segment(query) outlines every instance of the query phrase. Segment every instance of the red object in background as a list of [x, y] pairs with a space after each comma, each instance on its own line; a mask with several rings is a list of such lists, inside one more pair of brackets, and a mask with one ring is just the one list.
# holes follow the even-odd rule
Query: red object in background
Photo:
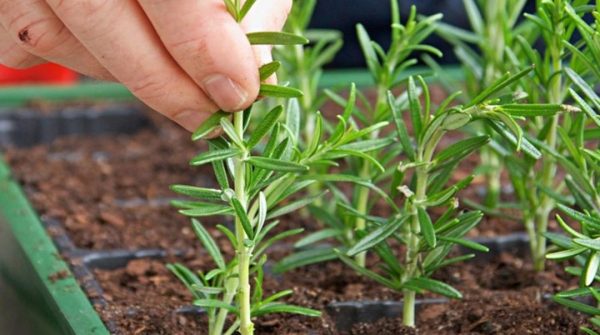
[[9, 85], [32, 84], [71, 84], [77, 82], [77, 73], [69, 69], [56, 64], [46, 63], [26, 69], [16, 70], [0, 65], [0, 84], [5, 86]]

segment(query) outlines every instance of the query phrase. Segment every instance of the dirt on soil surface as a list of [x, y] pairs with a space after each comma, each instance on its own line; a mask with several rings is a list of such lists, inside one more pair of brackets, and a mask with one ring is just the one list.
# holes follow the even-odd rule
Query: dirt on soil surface
[[[496, 261], [485, 263], [469, 262], [444, 269], [435, 276], [453, 285], [464, 294], [464, 299], [448, 303], [424, 306], [418, 313], [417, 330], [401, 326], [401, 319], [384, 319], [368, 324], [357, 324], [348, 332], [340, 332], [335, 327], [335, 323], [326, 314], [323, 319], [291, 315], [272, 315], [255, 320], [258, 334], [480, 334], [578, 334], [578, 327], [586, 322], [584, 317], [545, 300], [542, 295], [575, 286], [576, 282], [564, 274], [559, 266], [549, 263], [547, 271], [535, 274], [528, 262], [502, 253]], [[183, 285], [174, 279], [166, 268], [163, 260], [134, 260], [122, 269], [108, 271], [96, 269], [95, 273], [104, 291], [104, 297], [109, 303], [108, 307], [99, 310], [103, 318], [112, 321], [120, 334], [205, 334], [206, 319], [194, 313], [175, 313], [179, 309], [189, 305], [192, 298]], [[340, 263], [328, 262], [291, 271], [280, 276], [269, 276], [264, 285], [266, 295], [285, 289], [292, 289], [294, 293], [285, 302], [320, 309], [333, 302], [357, 300], [400, 300], [401, 295], [358, 275]], [[176, 259], [172, 261], [182, 261], [192, 269], [205, 269], [206, 259]]]
[[[192, 297], [165, 267], [166, 262], [179, 261], [196, 270], [210, 271], [210, 261], [193, 234], [188, 220], [168, 205], [168, 200], [177, 196], [167, 188], [176, 183], [206, 186], [215, 185], [208, 168], [191, 168], [186, 162], [206, 147], [201, 143], [192, 143], [187, 133], [163, 121], [160, 125], [131, 135], [91, 138], [65, 138], [48, 145], [9, 151], [5, 154], [16, 177], [24, 186], [37, 211], [45, 218], [52, 218], [62, 222], [77, 246], [86, 249], [116, 249], [159, 248], [184, 251], [180, 257], [163, 260], [138, 260], [130, 262], [127, 267], [115, 270], [94, 270], [109, 305], [104, 307], [97, 306], [104, 320], [114, 325], [119, 334], [205, 334], [206, 320], [196, 314], [182, 314], [174, 311], [191, 303]], [[418, 330], [401, 327], [399, 320], [386, 319], [370, 324], [357, 324], [348, 334], [576, 334], [579, 326], [585, 323], [584, 317], [543, 300], [543, 295], [577, 285], [553, 262], [547, 271], [538, 274], [532, 270], [528, 261], [503, 254], [493, 261], [478, 264], [473, 262], [452, 266], [437, 272], [436, 278], [446, 281], [464, 293], [464, 299], [446, 304], [423, 307], [418, 317]], [[354, 300], [400, 300], [401, 295], [358, 275], [340, 263], [330, 262], [291, 271], [281, 276], [268, 276], [265, 280], [265, 295], [290, 288], [295, 292], [286, 302], [321, 309], [332, 302]], [[339, 334], [332, 320], [290, 315], [270, 315], [256, 320], [257, 334]], [[475, 234], [489, 236], [522, 230], [521, 224], [493, 217], [481, 224]], [[282, 219], [282, 229], [301, 226], [308, 231], [316, 230], [319, 223], [301, 215]], [[463, 191], [463, 196], [477, 200], [481, 198], [480, 187], [486, 183], [477, 178], [471, 187]], [[455, 177], [459, 179], [470, 174], [477, 158], [472, 156]], [[213, 229], [209, 229], [228, 256], [233, 253], [225, 238]], [[275, 259], [287, 253], [276, 253]]]

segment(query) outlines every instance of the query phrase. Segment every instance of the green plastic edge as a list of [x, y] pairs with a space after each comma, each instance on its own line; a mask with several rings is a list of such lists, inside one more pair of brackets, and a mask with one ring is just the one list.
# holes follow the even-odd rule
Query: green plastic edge
[[[123, 85], [110, 82], [86, 82], [81, 84], [64, 86], [58, 85], [36, 85], [4, 87], [0, 88], [0, 107], [15, 107], [24, 105], [29, 102], [37, 100], [48, 101], [71, 101], [75, 100], [92, 101], [102, 100], [123, 101], [132, 100], [136, 98]], [[353, 82], [358, 86], [367, 86], [373, 84], [373, 80], [369, 72], [361, 68], [356, 69], [326, 70], [320, 80], [319, 86], [333, 88], [348, 84]], [[461, 72], [459, 67], [455, 66], [444, 67], [445, 74], [450, 77], [460, 79]], [[431, 69], [423, 67], [417, 67], [403, 73], [404, 76], [427, 72], [431, 72]]]
[[[47, 326], [43, 334], [109, 334], [109, 332], [71, 272], [66, 262], [60, 258], [59, 253], [41, 223], [18, 183], [11, 178], [9, 166], [0, 154], [0, 235], [0, 240], [4, 244], [11, 244], [10, 238], [14, 238], [12, 255], [0, 254], [0, 270], [4, 280], [17, 285], [17, 289], [22, 303], [30, 306], [25, 312], [35, 314], [31, 320], [45, 319]], [[0, 251], [8, 246], [0, 246]], [[21, 252], [23, 257], [19, 258]]]

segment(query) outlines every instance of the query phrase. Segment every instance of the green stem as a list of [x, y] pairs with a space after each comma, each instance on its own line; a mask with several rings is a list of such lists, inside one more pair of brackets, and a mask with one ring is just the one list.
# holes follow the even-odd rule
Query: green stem
[[[547, 230], [550, 213], [555, 205], [554, 200], [542, 191], [538, 207], [530, 209], [535, 211], [536, 248], [533, 254], [534, 268], [537, 271], [543, 271], [545, 266], [546, 240], [544, 235]], [[553, 76], [548, 88], [548, 102], [555, 104], [562, 103], [562, 82], [559, 74], [562, 70], [561, 54], [562, 52], [562, 42], [560, 38], [562, 30], [562, 23], [557, 23], [557, 31], [550, 49], [550, 55], [552, 63]], [[541, 176], [541, 185], [549, 189], [554, 189], [554, 181], [557, 169], [555, 160], [550, 154], [543, 157]], [[546, 144], [553, 150], [557, 150], [557, 134], [559, 122], [559, 115], [554, 115], [550, 121], [550, 125], [546, 139]]]
[[484, 147], [481, 151], [481, 161], [489, 167], [489, 171], [485, 173], [487, 183], [486, 196], [484, 202], [486, 208], [495, 209], [499, 203], [501, 190], [501, 179], [502, 165], [497, 153], [496, 153], [489, 147]]
[[[250, 258], [251, 256], [249, 248], [244, 245], [244, 242], [247, 238], [239, 217], [236, 217], [235, 226], [237, 240], [238, 268], [238, 278], [239, 286], [238, 295], [239, 303], [240, 333], [243, 335], [250, 335], [254, 333], [254, 328], [251, 319], [251, 306], [250, 302], [251, 292], [249, 280], [250, 266]], [[247, 202], [245, 188], [245, 177], [246, 173], [244, 160], [245, 161], [248, 152], [244, 152], [241, 157], [234, 159], [235, 193], [237, 198], [246, 210]], [[243, 115], [242, 111], [234, 114], [234, 126], [237, 134], [241, 139], [244, 136]]]
[[[216, 319], [212, 327], [209, 327], [209, 335], [219, 335], [223, 334], [223, 330], [228, 313], [227, 309], [221, 308], [219, 311]], [[238, 287], [238, 283], [237, 278], [233, 277], [228, 279], [225, 285], [226, 292], [222, 301], [227, 304], [230, 304], [234, 297]]]
[[[360, 187], [357, 199], [356, 210], [360, 213], [366, 215], [368, 214], [368, 204], [370, 191], [368, 187]], [[376, 119], [380, 115], [387, 106], [386, 101], [387, 88], [383, 85], [378, 85], [374, 117]], [[369, 180], [371, 177], [371, 167], [368, 161], [364, 160], [359, 175], [363, 179]], [[357, 231], [361, 231], [366, 229], [366, 223], [365, 219], [361, 217], [357, 217], [355, 222], [354, 229]], [[366, 262], [366, 251], [360, 253], [355, 256], [355, 260], [359, 265], [364, 267]], [[378, 138], [379, 131], [375, 131], [370, 135], [372, 139]]]
[[[407, 265], [403, 280], [405, 282], [411, 279], [419, 276], [419, 258], [420, 230], [420, 223], [418, 217], [418, 211], [417, 206], [421, 206], [420, 203], [426, 199], [426, 191], [428, 180], [427, 168], [425, 165], [417, 168], [415, 172], [416, 174], [416, 191], [414, 201], [410, 206], [410, 211], [412, 218], [409, 233], [406, 257]], [[404, 290], [403, 309], [403, 325], [411, 327], [415, 327], [415, 298], [416, 292], [409, 290]], [[418, 161], [422, 161], [422, 154]]]
[[[486, 24], [485, 39], [482, 40], [483, 44], [480, 47], [484, 53], [484, 58], [486, 61], [485, 71], [482, 80], [483, 88], [487, 87], [501, 76], [504, 68], [505, 43], [506, 39], [504, 26], [507, 15], [507, 6], [505, 0], [498, 0], [494, 2], [486, 2], [485, 9], [486, 21], [490, 24]], [[501, 179], [502, 165], [498, 154], [488, 146], [481, 148], [481, 162], [489, 167], [489, 171], [485, 173], [487, 183], [486, 196], [484, 200], [485, 206], [491, 209], [496, 208], [500, 200]], [[493, 134], [492, 130], [486, 127], [486, 134]]]
[[[356, 208], [358, 212], [366, 215], [368, 210], [369, 190], [367, 187], [361, 187], [359, 191]], [[364, 161], [361, 169], [360, 174], [361, 179], [370, 177], [370, 169], [369, 162]], [[364, 231], [366, 227], [366, 222], [364, 218], [358, 217], [355, 223], [355, 231]], [[363, 267], [366, 265], [366, 251], [360, 253], [355, 256], [355, 259], [358, 264]]]
[[414, 291], [404, 289], [403, 292], [403, 325], [410, 327], [415, 327], [415, 304], [416, 292]]

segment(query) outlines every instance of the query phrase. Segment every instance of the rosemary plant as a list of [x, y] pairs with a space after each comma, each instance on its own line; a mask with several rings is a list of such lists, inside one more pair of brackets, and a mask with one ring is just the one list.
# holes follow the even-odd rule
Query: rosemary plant
[[[600, 98], [591, 87], [600, 83], [600, 69], [596, 61], [600, 59], [600, 5], [596, 3], [596, 9], [592, 13], [595, 19], [594, 24], [589, 25], [569, 6], [565, 7], [567, 12], [575, 22], [581, 34], [583, 43], [573, 45], [567, 42], [567, 47], [578, 58], [581, 76], [573, 69], [566, 69], [567, 78], [573, 83], [573, 87], [568, 90], [583, 112], [578, 114], [568, 128], [560, 126], [559, 133], [566, 149], [564, 155], [546, 148], [568, 174], [564, 181], [572, 197], [557, 198], [559, 210], [579, 225], [578, 230], [568, 224], [559, 214], [555, 217], [567, 236], [551, 233], [545, 235], [561, 250], [549, 253], [546, 258], [556, 260], [574, 260], [575, 266], [566, 266], [565, 271], [580, 278], [580, 288], [570, 290], [559, 293], [554, 297], [555, 301], [569, 307], [592, 316], [590, 322], [593, 328], [581, 327], [582, 331], [588, 334], [597, 335], [600, 328], [600, 291], [591, 285], [597, 283], [600, 260], [600, 178]], [[593, 303], [589, 304], [584, 301], [591, 298]]]
[[[481, 220], [482, 213], [478, 211], [459, 212], [455, 194], [468, 185], [472, 177], [448, 185], [449, 180], [460, 161], [486, 144], [491, 138], [487, 135], [471, 136], [444, 148], [438, 146], [449, 131], [460, 129], [475, 121], [481, 120], [512, 142], [515, 147], [532, 156], [540, 154], [529, 141], [521, 137], [522, 131], [514, 119], [527, 116], [553, 115], [564, 109], [561, 105], [518, 104], [507, 98], [493, 98], [531, 71], [526, 69], [514, 75], [504, 75], [465, 105], [449, 107], [458, 94], [452, 95], [437, 108], [433, 108], [429, 96], [429, 90], [423, 78], [417, 77], [416, 81], [410, 76], [408, 81], [409, 113], [413, 132], [410, 136], [396, 98], [388, 93], [388, 103], [396, 129], [395, 136], [406, 158], [398, 164], [393, 176], [389, 196], [383, 196], [393, 213], [388, 217], [382, 217], [370, 212], [364, 213], [355, 208], [348, 210], [352, 215], [363, 218], [367, 224], [365, 231], [358, 233], [363, 237], [348, 249], [337, 250], [338, 256], [356, 271], [387, 287], [403, 292], [404, 298], [403, 324], [414, 327], [415, 316], [414, 311], [416, 294], [427, 291], [453, 298], [461, 298], [460, 293], [445, 283], [430, 278], [441, 267], [471, 258], [473, 254], [446, 259], [452, 247], [457, 244], [480, 251], [487, 251], [485, 247], [462, 237]], [[369, 269], [351, 257], [371, 249], [380, 257], [383, 274]], [[440, 206], [446, 209], [442, 216], [434, 220], [430, 214], [430, 208]], [[400, 258], [391, 250], [397, 244], [403, 245], [405, 250]], [[423, 105], [418, 98], [417, 81], [423, 93]], [[403, 206], [397, 206], [395, 201], [400, 201]]]
[[312, 137], [311, 125], [313, 124], [315, 113], [319, 108], [325, 97], [319, 89], [318, 84], [323, 72], [323, 67], [331, 61], [343, 45], [341, 32], [329, 29], [312, 29], [308, 28], [317, 0], [296, 0], [286, 23], [285, 31], [293, 34], [305, 36], [311, 41], [310, 45], [281, 46], [274, 49], [274, 57], [283, 64], [281, 74], [284, 80], [288, 80], [293, 85], [300, 88], [304, 94], [299, 99], [302, 118], [299, 123], [304, 132], [304, 140], [309, 141]]
[[[525, 14], [526, 19], [533, 23], [540, 36], [533, 34], [516, 36], [510, 59], [515, 64], [529, 63], [534, 65], [533, 76], [523, 77], [518, 86], [522, 97], [533, 103], [545, 103], [560, 105], [565, 103], [569, 89], [564, 78], [564, 67], [574, 60], [566, 51], [566, 42], [571, 40], [575, 27], [574, 22], [568, 14], [566, 1], [560, 0], [538, 1], [536, 15]], [[518, 201], [517, 205], [522, 213], [522, 219], [530, 239], [530, 245], [534, 268], [539, 271], [543, 270], [545, 265], [546, 241], [545, 237], [551, 212], [556, 205], [556, 197], [564, 188], [564, 182], [557, 177], [557, 162], [553, 155], [536, 156], [541, 159], [541, 164], [527, 156], [517, 156], [501, 150], [496, 150], [504, 162]], [[567, 124], [571, 122], [571, 113], [531, 118], [524, 125], [526, 137], [533, 141], [538, 147], [542, 146], [551, 151], [562, 152], [564, 148], [558, 131], [561, 122]], [[536, 50], [531, 46], [540, 38], [546, 48], [541, 52]], [[572, 1], [577, 7], [586, 4], [587, 0]], [[495, 149], [503, 146], [495, 145]]]
[[[441, 51], [422, 43], [435, 29], [435, 22], [442, 18], [440, 14], [417, 20], [416, 7], [413, 5], [406, 23], [404, 25], [400, 23], [400, 13], [397, 0], [391, 0], [392, 39], [388, 51], [384, 52], [382, 47], [371, 39], [362, 25], [357, 25], [357, 34], [367, 65], [376, 85], [377, 98], [374, 105], [367, 104], [367, 113], [363, 113], [363, 122], [371, 124], [390, 119], [391, 111], [387, 102], [387, 91], [399, 85], [400, 81], [400, 75], [411, 66], [417, 63], [416, 58], [411, 58], [415, 49], [441, 56]], [[369, 209], [369, 187], [358, 187], [353, 198], [353, 206], [361, 215], [354, 217], [354, 224], [350, 226], [359, 234], [366, 229], [366, 221], [364, 217]], [[382, 165], [376, 165], [379, 169], [374, 169], [374, 165], [367, 160], [363, 160], [357, 163], [358, 171], [354, 171], [360, 178], [368, 180], [381, 179], [387, 175], [385, 169]], [[360, 265], [365, 266], [365, 253], [358, 253], [355, 258]], [[375, 146], [371, 151], [377, 159], [383, 159], [381, 150]], [[377, 140], [378, 132], [373, 132], [370, 137], [375, 141]], [[417, 92], [413, 92], [413, 99], [417, 97]]]
[[[399, 154], [399, 147], [395, 146], [392, 150], [388, 150], [394, 139], [389, 136], [381, 136], [379, 131], [381, 125], [391, 121], [391, 110], [387, 102], [387, 91], [397, 87], [406, 81], [406, 77], [402, 77], [403, 73], [418, 62], [413, 56], [416, 50], [440, 56], [441, 51], [422, 43], [435, 30], [434, 23], [440, 19], [440, 15], [417, 19], [416, 8], [413, 6], [405, 24], [401, 23], [397, 0], [390, 0], [392, 39], [389, 49], [385, 51], [381, 46], [371, 39], [362, 25], [357, 24], [357, 35], [370, 73], [375, 84], [376, 96], [374, 102], [366, 98], [364, 94], [352, 88], [347, 99], [329, 90], [325, 91], [333, 101], [342, 106], [352, 106], [352, 123], [367, 125], [376, 125], [378, 129], [365, 136], [361, 142], [353, 145], [351, 149], [369, 155], [355, 156], [346, 162], [349, 169], [344, 170], [344, 179], [328, 180], [329, 187], [335, 190], [333, 197], [335, 201], [316, 207], [310, 207], [312, 214], [327, 225], [326, 229], [308, 235], [296, 243], [296, 247], [302, 248], [313, 244], [313, 248], [298, 252], [283, 260], [277, 265], [276, 270], [283, 271], [299, 266], [335, 258], [336, 254], [331, 246], [315, 248], [315, 244], [327, 238], [336, 238], [343, 248], [355, 244], [365, 229], [366, 222], [365, 217], [372, 205], [381, 198], [379, 188], [374, 186], [388, 182], [395, 168], [393, 161]], [[352, 182], [352, 191], [350, 199], [335, 186], [335, 182]], [[366, 253], [360, 253], [355, 256], [358, 263], [364, 266]], [[397, 99], [400, 105], [408, 105], [408, 98], [406, 93]], [[358, 211], [362, 215], [351, 215], [347, 213], [349, 208]], [[361, 108], [355, 106], [358, 99], [362, 104]]]
[[[193, 229], [217, 267], [211, 271], [194, 273], [181, 264], [173, 264], [168, 266], [190, 290], [195, 298], [194, 304], [207, 309], [209, 334], [231, 334], [238, 330], [242, 335], [254, 334], [253, 318], [269, 313], [285, 312], [319, 317], [320, 312], [310, 309], [286, 304], [279, 301], [293, 291], [287, 290], [278, 292], [268, 297], [263, 297], [263, 267], [266, 261], [268, 248], [274, 243], [284, 238], [302, 232], [301, 228], [289, 230], [268, 238], [269, 233], [278, 223], [276, 218], [294, 211], [312, 202], [322, 194], [295, 200], [290, 198], [316, 181], [308, 171], [326, 165], [335, 165], [335, 159], [349, 155], [369, 157], [351, 147], [371, 132], [383, 127], [385, 123], [358, 130], [349, 121], [353, 106], [349, 106], [339, 118], [339, 122], [329, 138], [323, 138], [323, 119], [317, 112], [312, 127], [315, 133], [303, 149], [299, 145], [299, 134], [293, 130], [301, 112], [298, 104], [288, 104], [288, 110], [284, 112], [283, 106], [277, 106], [264, 115], [257, 127], [251, 131], [252, 107], [233, 114], [233, 123], [226, 112], [217, 112], [201, 125], [191, 137], [195, 140], [204, 139], [221, 126], [224, 135], [209, 142], [209, 151], [200, 154], [190, 161], [193, 166], [212, 164], [220, 189], [181, 185], [175, 185], [171, 188], [177, 192], [198, 199], [193, 201], [175, 201], [174, 205], [180, 208], [180, 213], [196, 218], [216, 215], [235, 218], [233, 230], [225, 225], [217, 225], [217, 230], [227, 237], [236, 253], [228, 262], [207, 229], [197, 219], [192, 221]], [[258, 32], [247, 34], [251, 44], [271, 44], [286, 45], [307, 43], [304, 38], [290, 33]], [[301, 96], [301, 91], [289, 87], [261, 84], [260, 95], [282, 98], [296, 98]], [[242, 5], [236, 1], [226, 1], [227, 8], [238, 21], [242, 20], [254, 1], [247, 1]], [[264, 80], [278, 70], [278, 62], [262, 65], [259, 77]], [[235, 321], [225, 330], [225, 323], [229, 313], [236, 315]], [[280, 121], [282, 113], [286, 115], [285, 122]], [[251, 285], [252, 277], [255, 283]]]
[[[286, 22], [285, 31], [298, 35], [305, 36], [311, 40], [311, 45], [298, 45], [280, 46], [274, 49], [274, 56], [282, 65], [278, 75], [303, 91], [303, 96], [299, 98], [299, 101], [293, 100], [289, 103], [299, 103], [300, 112], [295, 128], [291, 130], [301, 135], [297, 140], [303, 145], [311, 141], [315, 131], [313, 127], [317, 112], [322, 104], [327, 98], [319, 87], [319, 82], [325, 65], [331, 62], [343, 44], [341, 32], [329, 29], [309, 29], [308, 26], [318, 0], [296, 0]], [[321, 192], [323, 186], [319, 183], [314, 183], [309, 188], [310, 195], [315, 195]], [[314, 201], [317, 206], [322, 205], [322, 199], [318, 198]], [[330, 129], [331, 125], [324, 119], [326, 129]], [[309, 214], [304, 210], [301, 214]], [[321, 170], [326, 169], [325, 165]], [[323, 171], [314, 171], [318, 173]]]
[[[518, 69], [518, 64], [514, 65], [510, 59], [515, 53], [511, 51], [516, 35], [523, 33], [536, 32], [531, 22], [527, 21], [523, 23], [518, 22], [527, 0], [508, 0], [488, 1], [462, 0], [471, 26], [472, 32], [440, 22], [436, 32], [454, 46], [455, 54], [462, 64], [464, 76], [465, 95], [466, 99], [474, 97], [483, 89], [491, 84], [506, 72]], [[487, 185], [484, 205], [489, 209], [494, 209], [499, 205], [501, 182], [500, 177], [502, 170], [501, 159], [490, 146], [482, 147], [480, 158], [481, 163], [478, 169], [483, 171]], [[450, 83], [449, 78], [444, 78], [441, 83], [446, 83], [449, 92], [454, 91], [454, 85]], [[493, 129], [484, 129], [486, 134], [493, 136]], [[431, 59], [426, 58], [427, 62], [437, 67]]]
[[[216, 226], [230, 241], [236, 252], [230, 261], [226, 262], [216, 243], [199, 221], [193, 221], [194, 231], [215, 262], [217, 268], [206, 273], [196, 274], [179, 263], [169, 267], [195, 295], [195, 304], [207, 310], [210, 334], [223, 334], [227, 313], [233, 313], [238, 317], [225, 333], [230, 335], [237, 330], [244, 335], [252, 334], [254, 329], [251, 317], [276, 312], [287, 312], [318, 316], [320, 312], [301, 307], [288, 305], [277, 301], [292, 292], [287, 289], [265, 298], [262, 289], [262, 267], [266, 260], [265, 251], [273, 243], [287, 236], [298, 233], [301, 229], [281, 233], [269, 239], [265, 239], [267, 234], [278, 222], [267, 223], [267, 221], [300, 207], [302, 203], [295, 202], [275, 209], [278, 204], [304, 187], [303, 183], [295, 183], [295, 176], [310, 169], [294, 152], [294, 139], [284, 132], [278, 120], [284, 108], [279, 106], [270, 111], [250, 136], [245, 137], [251, 110], [235, 112], [231, 123], [228, 113], [219, 112], [210, 117], [193, 135], [194, 140], [202, 139], [221, 126], [225, 135], [219, 139], [210, 141], [210, 151], [201, 153], [190, 161], [195, 166], [211, 163], [221, 189], [217, 189], [180, 185], [173, 185], [174, 191], [196, 198], [202, 201], [177, 201], [173, 204], [180, 208], [182, 214], [194, 217], [221, 215], [235, 216], [234, 231], [223, 225]], [[250, 44], [302, 44], [308, 42], [302, 37], [292, 34], [273, 32], [248, 33]], [[301, 96], [301, 92], [295, 89], [280, 86], [261, 84], [260, 92], [261, 96], [294, 97]], [[243, 5], [237, 0], [224, 0], [228, 11], [240, 23], [255, 1], [246, 1]], [[279, 64], [274, 62], [260, 67], [260, 77], [263, 81], [277, 70]], [[266, 137], [270, 137], [261, 155], [254, 155], [253, 150]], [[252, 274], [255, 274], [256, 287], [252, 292], [250, 283]], [[230, 178], [234, 185], [230, 189]]]
[[[581, 229], [577, 230], [567, 224], [561, 216], [557, 215], [557, 220], [568, 236], [551, 233], [547, 233], [547, 237], [561, 250], [549, 253], [546, 258], [559, 261], [573, 259], [576, 266], [565, 266], [566, 272], [580, 278], [580, 287], [558, 293], [552, 299], [565, 306], [581, 312], [592, 315], [590, 322], [600, 330], [600, 291], [591, 285], [598, 282], [598, 271], [600, 263], [600, 245], [599, 241], [600, 233], [600, 212], [578, 211], [559, 203], [558, 208], [571, 219], [579, 223]], [[590, 160], [590, 170], [595, 170], [593, 174], [600, 173], [598, 167], [600, 163], [600, 150], [590, 151], [586, 158]], [[599, 334], [591, 329], [583, 326], [582, 330], [589, 334]], [[594, 300], [592, 304], [586, 303], [590, 298]], [[600, 186], [596, 179], [596, 187]]]

